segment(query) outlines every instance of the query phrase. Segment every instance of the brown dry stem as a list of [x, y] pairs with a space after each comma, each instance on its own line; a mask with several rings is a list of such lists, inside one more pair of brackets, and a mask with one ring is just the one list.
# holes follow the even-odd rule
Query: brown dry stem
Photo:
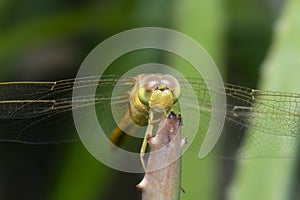
[[183, 145], [186, 143], [187, 139], [181, 139], [181, 133], [180, 135], [182, 120], [180, 116], [177, 117], [173, 112], [168, 117], [164, 117], [161, 119], [157, 133], [154, 137], [148, 137], [148, 141], [150, 148], [150, 154], [146, 168], [145, 176], [141, 182], [136, 187], [142, 190], [142, 200], [176, 200], [180, 199], [181, 185], [181, 157]]

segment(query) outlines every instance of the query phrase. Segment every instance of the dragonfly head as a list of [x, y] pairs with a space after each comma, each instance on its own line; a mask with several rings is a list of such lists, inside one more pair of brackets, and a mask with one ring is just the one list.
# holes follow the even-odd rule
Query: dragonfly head
[[176, 78], [170, 75], [151, 74], [144, 77], [141, 81], [139, 86], [138, 95], [139, 99], [143, 104], [148, 106], [151, 108], [156, 108], [166, 110], [170, 109], [170, 107], [178, 101], [180, 94], [180, 87], [179, 83]]

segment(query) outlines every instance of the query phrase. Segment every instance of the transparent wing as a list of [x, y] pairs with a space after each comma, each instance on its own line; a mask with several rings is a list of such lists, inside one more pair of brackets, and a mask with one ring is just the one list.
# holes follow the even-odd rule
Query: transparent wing
[[[215, 113], [218, 115], [225, 115], [225, 123], [224, 128], [216, 148], [216, 152], [218, 156], [231, 158], [236, 157], [240, 158], [275, 157], [299, 157], [300, 153], [297, 148], [293, 148], [300, 142], [300, 94], [268, 91], [257, 90], [230, 84], [224, 84], [224, 89], [227, 101], [226, 108], [226, 113]], [[210, 99], [210, 95], [206, 85], [210, 85], [215, 90], [209, 92], [220, 92], [219, 87], [223, 88], [222, 86], [213, 81], [192, 78], [188, 78], [189, 82], [192, 83], [194, 90], [197, 94], [198, 99], [201, 111], [200, 128], [198, 135], [191, 148], [198, 153], [202, 141], [207, 129], [207, 125], [210, 119], [212, 103]], [[184, 83], [180, 85], [184, 88]], [[188, 95], [182, 98], [188, 98]]]
[[[18, 82], [0, 83], [0, 140], [5, 141], [14, 141], [28, 143], [37, 143], [42, 144], [69, 141], [77, 139], [77, 135], [72, 120], [72, 109], [82, 109], [88, 106], [92, 106], [96, 105], [97, 110], [101, 115], [101, 122], [105, 124], [112, 123], [111, 113], [106, 115], [110, 107], [111, 103], [118, 105], [120, 116], [128, 109], [128, 101], [129, 93], [134, 83], [134, 78], [126, 78], [120, 79], [119, 76], [110, 75], [104, 76], [98, 81], [98, 77], [87, 77], [79, 79], [76, 87], [73, 87], [74, 79], [65, 80], [53, 82]], [[196, 93], [201, 112], [201, 117], [198, 134], [196, 138], [193, 142], [192, 149], [198, 151], [205, 135], [207, 129], [207, 125], [210, 120], [212, 103], [210, 99], [210, 93], [223, 91], [227, 98], [226, 113], [217, 112], [218, 115], [225, 115], [226, 119], [225, 127], [217, 147], [220, 151], [219, 155], [227, 157], [234, 157], [237, 149], [239, 157], [247, 157], [249, 152], [242, 151], [238, 152], [244, 138], [249, 138], [247, 144], [251, 152], [252, 151], [259, 149], [260, 154], [253, 156], [256, 157], [266, 156], [270, 157], [279, 156], [290, 157], [299, 156], [299, 152], [295, 152], [291, 147], [293, 143], [299, 143], [300, 94], [277, 92], [255, 90], [230, 84], [221, 85], [216, 82], [197, 78], [190, 77], [186, 79], [179, 79], [181, 90], [188, 90], [187, 84], [192, 85], [193, 91], [186, 91], [180, 98], [190, 98], [192, 92]], [[72, 106], [72, 90], [83, 90], [96, 85], [98, 86], [96, 94], [92, 96], [79, 96], [75, 98]], [[279, 147], [285, 151], [269, 151], [268, 144], [276, 142], [286, 140], [283, 146]], [[112, 99], [112, 91], [117, 83], [125, 88], [121, 89], [121, 93]], [[268, 140], [261, 143], [259, 135], [267, 136]], [[194, 105], [188, 105], [192, 113], [195, 112]], [[208, 92], [208, 84], [213, 90]], [[223, 105], [216, 105], [221, 107], [225, 105]], [[249, 129], [254, 131], [245, 131]], [[85, 118], [89, 116], [81, 116]]]
[[[99, 80], [98, 77], [89, 77], [78, 79], [76, 87], [73, 87], [74, 83], [74, 79], [64, 80], [52, 82], [14, 82], [0, 83], [0, 141], [12, 141], [25, 143], [40, 144], [55, 143], [72, 141], [78, 139], [75, 127], [72, 120], [72, 109], [79, 109], [96, 105], [97, 109], [106, 108], [110, 107], [110, 103], [119, 104], [124, 113], [128, 106], [128, 93], [133, 83], [134, 79], [128, 79], [120, 80], [118, 76], [105, 76]], [[89, 96], [78, 96], [73, 99], [73, 107], [72, 104], [72, 94], [73, 90], [84, 90], [96, 85], [100, 89], [95, 95]], [[124, 88], [124, 93], [111, 100], [111, 94], [114, 87], [119, 80]], [[83, 119], [89, 116], [82, 116]]]

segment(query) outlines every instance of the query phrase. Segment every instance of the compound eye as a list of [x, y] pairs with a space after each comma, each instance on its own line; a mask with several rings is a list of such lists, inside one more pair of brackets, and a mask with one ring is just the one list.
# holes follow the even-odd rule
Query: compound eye
[[157, 86], [161, 83], [159, 76], [155, 75], [147, 75], [147, 76], [143, 78], [138, 89], [138, 96], [140, 101], [145, 105], [149, 105], [149, 101], [152, 94], [152, 93]]
[[161, 78], [161, 84], [163, 84], [167, 86], [170, 91], [172, 91], [174, 100], [173, 104], [174, 102], [175, 104], [178, 100], [180, 96], [181, 91], [180, 89], [180, 85], [177, 79], [174, 77], [170, 75], [163, 75]]

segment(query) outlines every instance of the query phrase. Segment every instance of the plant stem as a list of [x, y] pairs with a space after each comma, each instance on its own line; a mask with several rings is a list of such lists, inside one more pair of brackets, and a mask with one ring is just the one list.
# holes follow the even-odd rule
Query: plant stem
[[157, 134], [153, 137], [149, 137], [147, 138], [150, 148], [150, 154], [147, 165], [146, 170], [145, 176], [141, 182], [137, 186], [137, 188], [142, 189], [142, 200], [176, 200], [180, 199], [181, 183], [181, 159], [182, 149], [188, 138], [181, 139], [181, 133], [180, 135], [182, 121], [181, 117], [172, 112], [167, 118], [163, 117], [160, 122], [159, 127]]

